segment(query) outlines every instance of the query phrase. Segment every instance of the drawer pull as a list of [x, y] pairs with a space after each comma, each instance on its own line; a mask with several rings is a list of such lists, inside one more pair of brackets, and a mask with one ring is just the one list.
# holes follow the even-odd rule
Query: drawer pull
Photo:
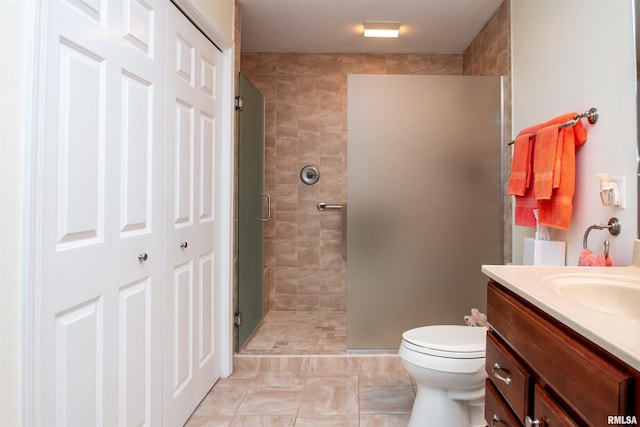
[[497, 361], [492, 368], [492, 373], [495, 378], [504, 382], [505, 384], [510, 385], [511, 381], [511, 378], [507, 376], [506, 377], [502, 375], [499, 374], [499, 371], [505, 371], [508, 375], [508, 370], [505, 369], [501, 367], [501, 366]]
[[502, 421], [498, 416], [497, 414], [494, 414], [491, 423], [491, 427], [496, 427], [494, 426], [498, 423], [501, 423]]
[[527, 427], [531, 427], [538, 426], [542, 425], [541, 421], [537, 419], [533, 419], [533, 421], [528, 415], [525, 419], [525, 426]]

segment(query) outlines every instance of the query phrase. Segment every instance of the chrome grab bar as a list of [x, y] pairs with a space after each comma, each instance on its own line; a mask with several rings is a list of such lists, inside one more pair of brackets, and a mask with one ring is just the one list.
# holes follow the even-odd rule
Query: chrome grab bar
[[317, 207], [318, 211], [324, 211], [328, 209], [340, 210], [341, 216], [342, 242], [343, 256], [346, 260], [347, 254], [347, 204], [328, 204], [324, 202], [318, 202]]
[[327, 209], [342, 209], [343, 205], [335, 204], [334, 205], [325, 203], [323, 202], [319, 202], [317, 205], [317, 209], [320, 211], [324, 211]]

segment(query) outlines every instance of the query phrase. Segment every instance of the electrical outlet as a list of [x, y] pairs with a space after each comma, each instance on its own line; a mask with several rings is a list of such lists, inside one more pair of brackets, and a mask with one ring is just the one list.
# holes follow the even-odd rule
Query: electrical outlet
[[618, 207], [621, 209], [626, 209], [626, 188], [625, 184], [626, 180], [625, 177], [612, 177], [610, 181], [616, 184], [617, 184], [619, 192], [620, 203]]

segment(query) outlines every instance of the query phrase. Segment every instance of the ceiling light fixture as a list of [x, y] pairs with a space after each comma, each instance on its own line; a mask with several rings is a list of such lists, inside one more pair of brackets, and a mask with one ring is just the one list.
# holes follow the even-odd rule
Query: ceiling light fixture
[[364, 21], [364, 37], [375, 37], [394, 38], [398, 38], [399, 34], [400, 22], [392, 22], [370, 21]]

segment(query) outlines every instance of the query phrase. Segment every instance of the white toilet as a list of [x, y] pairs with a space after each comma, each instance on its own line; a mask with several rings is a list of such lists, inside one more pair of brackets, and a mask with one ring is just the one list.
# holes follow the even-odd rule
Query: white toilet
[[416, 328], [404, 332], [399, 352], [403, 365], [418, 386], [410, 420], [409, 427], [474, 427], [486, 426], [484, 418], [484, 393], [486, 373], [485, 368], [486, 328], [451, 325], [436, 325]]

